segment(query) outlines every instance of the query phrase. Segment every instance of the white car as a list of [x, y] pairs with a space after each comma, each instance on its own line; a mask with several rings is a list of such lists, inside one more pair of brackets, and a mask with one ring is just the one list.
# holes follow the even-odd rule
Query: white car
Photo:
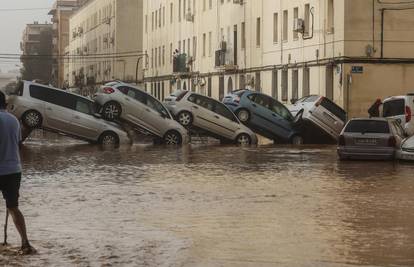
[[258, 140], [256, 135], [251, 130], [241, 123], [237, 117], [224, 104], [209, 97], [187, 91], [178, 91], [165, 99], [165, 103], [167, 107], [175, 117], [180, 124], [187, 128], [194, 127], [202, 130], [223, 141], [230, 141], [239, 144], [256, 144]]
[[41, 128], [91, 142], [105, 144], [117, 144], [130, 142], [129, 138], [126, 132], [120, 128], [117, 124], [108, 122], [100, 118], [100, 115], [95, 113], [94, 102], [87, 98], [48, 86], [27, 81], [20, 83], [14, 92], [12, 92], [8, 99], [8, 111], [16, 116], [27, 129]]
[[411, 137], [406, 139], [402, 142], [401, 147], [396, 153], [396, 158], [401, 160], [414, 161], [414, 136]]
[[303, 114], [302, 118], [309, 121], [318, 127], [323, 130], [336, 140], [338, 140], [340, 134], [343, 128], [347, 121], [347, 114], [343, 109], [327, 98], [322, 96], [315, 95], [311, 95], [298, 100], [292, 105], [288, 106], [288, 108], [294, 117], [303, 108]]
[[405, 131], [408, 136], [414, 136], [414, 120], [413, 116], [414, 106], [414, 94], [408, 94], [404, 96], [393, 96], [383, 100], [382, 115], [383, 117], [396, 119], [401, 125]]
[[177, 122], [173, 118], [167, 108], [164, 107], [162, 103], [143, 90], [129, 84], [121, 82], [111, 82], [101, 87], [98, 91], [94, 98], [95, 102], [100, 106], [99, 110], [105, 120], [112, 121], [122, 120], [127, 122], [143, 132], [148, 133], [155, 136], [166, 144], [176, 145], [188, 143], [189, 139], [187, 130]]

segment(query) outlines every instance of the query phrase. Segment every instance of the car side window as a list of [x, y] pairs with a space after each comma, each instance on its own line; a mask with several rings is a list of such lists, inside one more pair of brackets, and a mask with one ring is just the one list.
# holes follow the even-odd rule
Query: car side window
[[118, 87], [118, 90], [123, 93], [123, 94], [128, 95], [129, 88], [125, 86], [120, 86], [122, 87]]
[[35, 85], [31, 85], [29, 88], [30, 93], [31, 97], [59, 106], [72, 109], [75, 109], [75, 105], [76, 103], [75, 99], [72, 95], [62, 91], [56, 89], [52, 89], [45, 87]]
[[268, 97], [262, 95], [256, 94], [252, 101], [259, 105], [268, 109], [269, 109], [269, 101]]
[[232, 121], [238, 122], [237, 121], [233, 113], [229, 110], [228, 109], [224, 104], [217, 102], [215, 104], [214, 112]]
[[144, 93], [140, 91], [133, 88], [128, 88], [128, 96], [129, 96], [142, 103], [146, 104], [147, 100], [147, 95]]
[[214, 101], [206, 97], [198, 95], [193, 94], [187, 99], [191, 102], [197, 105], [207, 109], [211, 111], [214, 111]]
[[92, 103], [86, 100], [81, 98], [77, 98], [76, 102], [76, 106], [75, 110], [82, 113], [90, 115], [92, 114], [93, 106], [92, 108]]
[[165, 116], [169, 118], [170, 118], [168, 111], [167, 111], [161, 103], [157, 100], [153, 98], [148, 96], [147, 99], [147, 106], [156, 111], [161, 115]]
[[270, 103], [270, 110], [277, 114], [283, 118], [289, 121], [293, 121], [293, 117], [288, 109], [282, 104], [277, 101], [273, 100], [271, 100]]

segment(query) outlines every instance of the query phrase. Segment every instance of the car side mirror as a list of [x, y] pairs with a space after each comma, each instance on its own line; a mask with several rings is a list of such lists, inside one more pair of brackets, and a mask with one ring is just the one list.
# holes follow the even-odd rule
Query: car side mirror
[[102, 117], [102, 115], [98, 113], [94, 113], [93, 116], [96, 118], [101, 119]]

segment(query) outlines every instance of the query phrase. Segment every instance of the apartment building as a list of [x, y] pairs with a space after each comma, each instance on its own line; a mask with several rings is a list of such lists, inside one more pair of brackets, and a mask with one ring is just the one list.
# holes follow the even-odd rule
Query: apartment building
[[75, 12], [78, 7], [78, 0], [57, 0], [48, 14], [52, 16], [53, 32], [53, 53], [54, 57], [51, 76], [51, 83], [56, 86], [63, 87], [65, 78], [64, 75], [64, 59], [65, 49], [69, 44], [69, 19], [71, 15]]
[[414, 19], [413, 4], [398, 1], [340, 0], [257, 0], [253, 1], [233, 0], [144, 0], [144, 35], [143, 50], [149, 54], [145, 71], [145, 89], [161, 99], [172, 91], [178, 89], [193, 90], [220, 99], [229, 91], [246, 87], [269, 94], [286, 103], [310, 94], [321, 94], [331, 99], [346, 109], [351, 116], [365, 116], [368, 108], [375, 99], [397, 94], [407, 93], [414, 81], [414, 52], [410, 48], [414, 43], [414, 31], [410, 26]]
[[137, 72], [143, 71], [141, 66], [137, 69], [139, 58], [142, 58], [142, 1], [130, 0], [90, 0], [84, 2], [76, 12], [71, 17], [69, 22], [70, 34], [69, 46], [66, 48], [65, 79], [70, 87], [82, 87], [88, 85], [93, 85], [116, 79], [128, 81], [135, 81]]

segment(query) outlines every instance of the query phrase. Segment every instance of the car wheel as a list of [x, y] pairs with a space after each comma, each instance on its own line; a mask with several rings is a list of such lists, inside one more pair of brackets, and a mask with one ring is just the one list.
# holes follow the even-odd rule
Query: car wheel
[[239, 135], [238, 135], [236, 139], [236, 143], [239, 145], [250, 145], [252, 142], [251, 137], [247, 134], [243, 133]]
[[244, 109], [242, 109], [236, 112], [238, 113], [236, 114], [238, 118], [242, 123], [246, 123], [249, 122], [250, 118], [250, 114], [248, 110]]
[[30, 111], [25, 112], [22, 117], [22, 122], [24, 126], [30, 129], [32, 129], [39, 128], [42, 124], [42, 115], [38, 112], [34, 110], [30, 110]]
[[118, 145], [119, 143], [119, 139], [118, 135], [113, 132], [104, 132], [100, 137], [98, 142], [102, 145]]
[[292, 137], [291, 142], [294, 145], [302, 145], [304, 142], [303, 137], [298, 135], [296, 135]]
[[178, 119], [178, 121], [182, 126], [187, 127], [191, 126], [193, 121], [193, 117], [191, 113], [187, 111], [182, 111], [184, 112], [179, 113], [177, 117]]
[[181, 134], [176, 131], [170, 131], [166, 133], [163, 139], [164, 139], [164, 143], [168, 145], [178, 145], [182, 144], [182, 138]]
[[118, 103], [114, 102], [109, 102], [105, 104], [102, 109], [102, 116], [105, 120], [112, 121], [116, 120], [120, 118], [122, 112], [121, 107]]

